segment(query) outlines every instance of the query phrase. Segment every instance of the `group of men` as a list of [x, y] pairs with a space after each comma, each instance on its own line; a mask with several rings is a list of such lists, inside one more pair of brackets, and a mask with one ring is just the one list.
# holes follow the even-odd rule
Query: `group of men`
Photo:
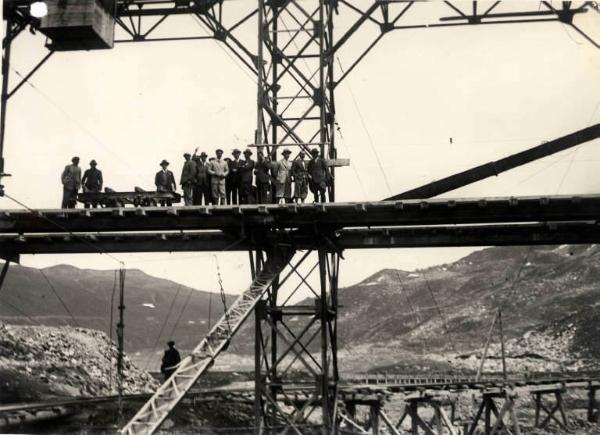
[[[309, 191], [313, 192], [315, 202], [325, 202], [327, 188], [331, 182], [332, 176], [318, 149], [310, 150], [311, 159], [307, 160], [305, 151], [300, 151], [296, 159], [290, 160], [292, 152], [288, 149], [283, 149], [279, 161], [275, 152], [270, 156], [261, 150], [257, 151], [257, 160], [252, 160], [253, 150], [247, 149], [243, 152], [244, 158], [240, 158], [242, 152], [235, 148], [232, 153], [233, 158], [223, 157], [223, 149], [217, 149], [214, 157], [209, 158], [205, 152], [198, 153], [197, 147], [194, 154], [184, 153], [185, 160], [180, 180], [185, 205], [196, 205], [255, 204], [305, 202]], [[90, 168], [82, 174], [79, 157], [73, 157], [71, 163], [64, 168], [61, 177], [63, 188], [62, 208], [75, 208], [79, 190], [83, 187], [83, 192], [101, 192], [103, 184], [102, 172], [98, 169], [96, 160], [90, 161]], [[155, 184], [157, 192], [176, 192], [177, 186], [174, 174], [168, 169], [169, 163], [166, 159], [160, 163], [161, 169], [155, 176]], [[85, 208], [96, 207], [98, 203], [86, 203]]]
[[[185, 205], [196, 205], [253, 204], [305, 202], [309, 191], [313, 193], [315, 202], [325, 202], [325, 195], [332, 177], [325, 160], [321, 157], [318, 149], [311, 150], [311, 159], [307, 161], [305, 151], [300, 151], [297, 158], [290, 162], [291, 150], [283, 149], [281, 159], [277, 161], [275, 152], [272, 156], [265, 155], [260, 149], [257, 153], [257, 161], [252, 160], [253, 150], [247, 149], [243, 152], [244, 158], [240, 158], [242, 152], [235, 148], [232, 153], [233, 158], [223, 158], [223, 149], [217, 149], [214, 157], [209, 158], [205, 152], [198, 153], [197, 147], [193, 155], [186, 152], [183, 156], [185, 160], [180, 180]], [[163, 160], [160, 164], [162, 169], [155, 176], [156, 191], [165, 192], [175, 192], [177, 187], [174, 175], [168, 168], [170, 162]]]
[[[97, 163], [94, 159], [90, 161], [90, 168], [85, 171], [82, 178], [81, 169], [79, 166], [80, 157], [73, 157], [70, 164], [65, 167], [61, 176], [61, 180], [63, 187], [63, 196], [61, 208], [75, 208], [77, 200], [77, 194], [82, 187], [84, 192], [99, 192], [102, 190], [103, 182], [102, 172], [97, 167]], [[91, 206], [96, 207], [98, 203], [85, 203], [85, 207], [88, 208]]]

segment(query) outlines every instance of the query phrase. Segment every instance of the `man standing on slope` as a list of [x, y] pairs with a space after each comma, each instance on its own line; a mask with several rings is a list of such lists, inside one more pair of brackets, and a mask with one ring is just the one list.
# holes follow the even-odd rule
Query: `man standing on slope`
[[171, 340], [167, 343], [169, 348], [165, 350], [161, 366], [161, 372], [164, 376], [164, 380], [167, 381], [176, 369], [177, 364], [179, 364], [181, 360], [179, 352], [174, 348], [175, 342]]

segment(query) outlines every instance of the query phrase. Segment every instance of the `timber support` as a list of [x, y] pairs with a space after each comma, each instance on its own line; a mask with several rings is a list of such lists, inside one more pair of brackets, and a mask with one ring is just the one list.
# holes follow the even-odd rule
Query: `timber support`
[[[520, 429], [515, 408], [515, 404], [514, 400], [516, 396], [513, 391], [506, 389], [494, 389], [487, 390], [482, 393], [481, 403], [472, 424], [467, 433], [469, 435], [474, 435], [477, 431], [478, 425], [483, 418], [484, 430], [484, 435], [490, 435], [499, 433], [506, 434], [520, 434]], [[509, 421], [505, 423], [505, 417], [508, 417]], [[497, 407], [501, 404], [500, 409]]]
[[[563, 385], [537, 389], [532, 391], [535, 403], [535, 427], [541, 428], [545, 428], [553, 421], [563, 430], [568, 430], [568, 424], [567, 413], [564, 405], [563, 394], [566, 390]], [[545, 416], [541, 414], [544, 412]]]
[[600, 387], [600, 383], [594, 381], [590, 381], [589, 385], [588, 394], [588, 409], [587, 418], [589, 422], [598, 422], [598, 413], [597, 392]]

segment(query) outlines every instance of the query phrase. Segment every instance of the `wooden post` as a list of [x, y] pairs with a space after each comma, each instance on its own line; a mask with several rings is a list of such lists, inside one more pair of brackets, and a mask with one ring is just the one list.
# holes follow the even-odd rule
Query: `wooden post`
[[503, 378], [506, 383], [507, 380], [506, 364], [505, 351], [505, 347], [503, 330], [502, 313], [502, 312], [499, 308], [498, 313], [498, 317], [500, 333], [501, 345], [502, 366], [503, 374]]
[[380, 405], [376, 403], [372, 403], [370, 406], [370, 412], [371, 434], [373, 435], [379, 435], [379, 407]]
[[120, 425], [123, 415], [123, 410], [122, 401], [123, 391], [124, 347], [124, 331], [125, 327], [124, 322], [124, 313], [125, 309], [124, 300], [125, 276], [126, 272], [122, 265], [119, 271], [119, 322], [117, 325], [118, 351], [117, 360], [117, 381], [118, 403], [118, 421]]
[[588, 421], [591, 422], [595, 422], [595, 413], [597, 404], [596, 403], [596, 394], [597, 388], [591, 385], [591, 382], [590, 385], [588, 392]]

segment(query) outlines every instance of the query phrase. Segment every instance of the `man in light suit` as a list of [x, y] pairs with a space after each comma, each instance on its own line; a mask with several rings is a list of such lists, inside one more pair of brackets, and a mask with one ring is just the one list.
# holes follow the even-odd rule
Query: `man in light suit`
[[210, 161], [207, 169], [208, 173], [211, 177], [211, 189], [214, 205], [225, 205], [226, 201], [226, 194], [225, 181], [229, 171], [228, 163], [222, 158], [223, 150], [217, 148], [216, 153], [216, 157], [214, 160]]
[[61, 208], [76, 208], [76, 202], [77, 194], [82, 185], [81, 176], [81, 169], [78, 165], [80, 160], [78, 156], [71, 159], [72, 164], [66, 166], [63, 171], [61, 176], [61, 180], [63, 187], [63, 196]]
[[292, 165], [289, 159], [291, 152], [289, 149], [284, 149], [282, 153], [283, 158], [276, 163], [275, 172], [276, 174], [275, 179], [276, 191], [275, 195], [277, 203], [286, 203], [291, 202], [292, 195], [291, 182], [291, 167]]

